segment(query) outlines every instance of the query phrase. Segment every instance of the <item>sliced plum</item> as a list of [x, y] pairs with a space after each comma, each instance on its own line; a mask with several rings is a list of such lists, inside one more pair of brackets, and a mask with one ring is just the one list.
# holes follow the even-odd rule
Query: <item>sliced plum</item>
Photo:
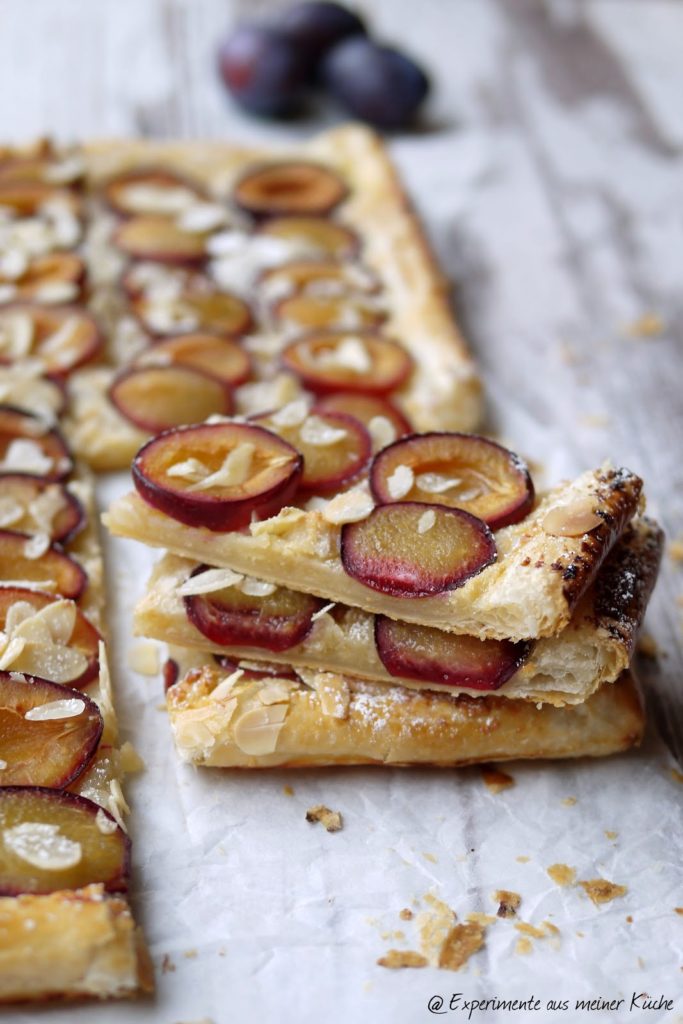
[[149, 214], [171, 216], [178, 215], [189, 206], [206, 200], [206, 194], [199, 186], [173, 171], [162, 167], [144, 167], [126, 171], [109, 179], [102, 188], [102, 194], [106, 202], [113, 211], [124, 217]]
[[44, 552], [37, 557], [31, 557], [34, 553], [32, 548], [35, 538], [22, 533], [5, 530], [0, 530], [0, 587], [6, 582], [11, 585], [26, 583], [35, 585], [39, 589], [57, 593], [64, 597], [75, 600], [79, 598], [87, 583], [87, 575], [78, 563], [54, 544], [50, 544]]
[[343, 525], [341, 535], [341, 560], [346, 573], [369, 588], [397, 597], [420, 597], [433, 595], [457, 588], [496, 560], [496, 545], [490, 530], [484, 522], [461, 509], [411, 502], [378, 506], [363, 520]]
[[143, 353], [137, 360], [137, 365], [166, 365], [170, 364], [186, 366], [202, 371], [222, 381], [226, 384], [235, 387], [247, 381], [251, 374], [251, 362], [248, 354], [234, 340], [212, 334], [198, 332], [161, 340]]
[[319, 398], [316, 409], [328, 412], [338, 412], [347, 414], [356, 418], [372, 431], [374, 423], [378, 420], [387, 420], [391, 427], [394, 439], [399, 438], [411, 433], [413, 429], [404, 415], [389, 399], [378, 396], [353, 393], [339, 392]]
[[521, 520], [531, 509], [534, 499], [534, 488], [526, 465], [515, 453], [481, 436], [455, 433], [430, 433], [404, 438], [387, 447], [376, 455], [371, 468], [371, 490], [379, 502], [408, 501], [437, 502], [444, 506], [463, 509], [484, 520], [493, 531]]
[[172, 264], [201, 264], [206, 256], [206, 240], [210, 232], [194, 232], [183, 229], [171, 219], [160, 215], [148, 214], [140, 214], [129, 218], [121, 223], [114, 233], [113, 242], [122, 251], [132, 258]]
[[300, 485], [302, 490], [310, 493], [325, 494], [337, 490], [358, 476], [369, 462], [372, 447], [369, 432], [356, 418], [340, 413], [319, 411], [315, 409], [297, 423], [291, 423], [286, 411], [257, 417], [253, 420], [278, 434], [299, 451], [304, 457], [304, 467]]
[[0, 405], [0, 473], [23, 473], [39, 475], [46, 481], [59, 481], [65, 479], [73, 469], [73, 459], [65, 441], [58, 429], [48, 427], [46, 423], [36, 415], [8, 405]]
[[44, 533], [53, 541], [66, 543], [85, 525], [85, 513], [79, 500], [62, 484], [48, 481], [36, 475], [18, 473], [14, 474], [0, 472], [0, 527], [28, 533]]
[[294, 248], [309, 253], [336, 259], [348, 259], [357, 255], [361, 245], [359, 237], [353, 230], [335, 221], [324, 217], [308, 216], [279, 216], [269, 218], [259, 225], [257, 229], [258, 233], [281, 239], [291, 243]]
[[303, 456], [274, 433], [253, 424], [219, 422], [169, 431], [147, 443], [136, 456], [132, 467], [133, 481], [141, 497], [151, 505], [178, 521], [218, 532], [237, 530], [247, 525], [253, 517], [264, 518], [274, 515], [292, 499], [299, 485], [303, 469]]
[[72, 191], [42, 182], [32, 181], [0, 182], [0, 207], [12, 210], [19, 217], [31, 217], [37, 214], [48, 204], [57, 205], [76, 217], [81, 215], [81, 201]]
[[179, 364], [161, 366], [138, 366], [123, 370], [112, 382], [108, 394], [111, 401], [123, 416], [142, 430], [153, 434], [172, 427], [201, 422], [213, 414], [228, 415], [232, 410], [232, 394], [230, 388], [222, 381], [197, 368]]
[[0, 585], [0, 630], [22, 637], [24, 644], [11, 669], [77, 689], [85, 687], [98, 677], [100, 633], [73, 602], [39, 590]]
[[278, 322], [308, 330], [321, 329], [343, 329], [368, 328], [380, 325], [386, 318], [386, 312], [362, 296], [347, 293], [332, 295], [302, 293], [284, 297], [276, 302], [272, 309], [272, 315]]
[[[201, 633], [214, 643], [224, 646], [249, 646], [277, 652], [286, 650], [302, 642], [312, 627], [314, 614], [324, 603], [318, 598], [282, 587], [272, 587], [272, 592], [256, 595], [245, 593], [238, 584], [209, 593], [183, 597], [188, 618]], [[207, 566], [201, 565], [191, 573], [193, 577], [207, 570]]]
[[373, 294], [380, 290], [380, 282], [374, 272], [358, 264], [340, 263], [332, 259], [318, 258], [301, 258], [264, 270], [259, 279], [260, 283], [269, 293], [290, 294], [308, 293], [313, 294], [339, 295], [350, 291], [362, 294]]
[[93, 758], [103, 731], [103, 720], [97, 705], [83, 693], [78, 693], [68, 687], [38, 678], [24, 677], [15, 672], [0, 672], [0, 765], [0, 786], [40, 786], [58, 789], [66, 788], [83, 773]]
[[60, 378], [67, 376], [74, 369], [94, 360], [99, 354], [103, 345], [103, 337], [93, 316], [79, 307], [62, 305], [48, 305], [37, 303], [16, 303], [0, 308], [0, 362], [10, 364], [28, 357], [37, 360], [46, 374]]
[[373, 395], [385, 395], [398, 388], [405, 382], [413, 367], [412, 359], [406, 350], [395, 341], [370, 331], [329, 331], [311, 333], [295, 340], [284, 349], [282, 359], [284, 367], [295, 373], [311, 391], [317, 394], [328, 394], [338, 390]]
[[327, 215], [347, 197], [348, 187], [336, 172], [320, 164], [308, 161], [298, 160], [292, 161], [267, 163], [249, 168], [240, 176], [233, 189], [233, 200], [239, 208], [257, 218], [272, 216], [294, 216], [299, 215], [314, 216]]
[[260, 116], [286, 118], [300, 112], [305, 102], [305, 88], [308, 83], [310, 61], [300, 47], [283, 33], [264, 23], [245, 22], [238, 25], [221, 43], [218, 54], [218, 66], [223, 82], [235, 101], [246, 111]]
[[179, 681], [180, 675], [178, 662], [172, 658], [167, 658], [163, 664], [162, 673], [164, 692], [166, 692]]
[[165, 334], [180, 333], [175, 324], [192, 323], [192, 330], [225, 336], [238, 337], [248, 332], [253, 323], [250, 309], [242, 299], [225, 292], [188, 292], [182, 293], [173, 299], [164, 299], [161, 303], [153, 296], [142, 296], [132, 301], [132, 308], [145, 328], [154, 334]]
[[60, 890], [75, 890], [99, 882], [109, 892], [125, 892], [128, 887], [130, 867], [130, 840], [109, 813], [93, 801], [75, 794], [37, 786], [0, 786], [0, 895], [14, 896], [24, 893], [45, 894]]
[[392, 676], [426, 682], [485, 691], [497, 690], [519, 670], [528, 658], [533, 645], [529, 642], [499, 641], [449, 633], [430, 627], [402, 622], [379, 615], [375, 617], [375, 642], [378, 655], [384, 666]]
[[12, 286], [11, 301], [61, 304], [78, 300], [82, 295], [86, 272], [85, 264], [79, 256], [69, 252], [57, 252], [35, 257], [18, 277], [6, 277], [0, 269], [0, 283]]

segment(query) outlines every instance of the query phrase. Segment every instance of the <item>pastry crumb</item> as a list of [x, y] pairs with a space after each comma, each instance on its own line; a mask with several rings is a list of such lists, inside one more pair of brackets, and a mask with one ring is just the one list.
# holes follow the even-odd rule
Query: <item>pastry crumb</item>
[[283, 786], [283, 792], [285, 796], [292, 797], [296, 794], [292, 786], [287, 784]]
[[656, 312], [648, 311], [624, 327], [624, 332], [628, 337], [640, 339], [658, 337], [665, 331], [666, 326], [662, 318]]
[[681, 916], [683, 916], [683, 907], [675, 907], [674, 909], [675, 913]]
[[570, 797], [563, 798], [561, 802], [564, 806], [574, 806], [578, 802], [576, 797], [572, 796], [568, 796]]
[[527, 863], [531, 860], [528, 856], [524, 855], [520, 855], [516, 857], [516, 861], [520, 863]]
[[122, 771], [126, 774], [131, 774], [145, 770], [145, 762], [129, 741], [125, 741], [120, 749], [120, 763]]
[[608, 840], [616, 840], [618, 836], [618, 832], [611, 830], [604, 830], [604, 834]]
[[152, 641], [148, 640], [144, 640], [136, 643], [129, 649], [127, 658], [129, 667], [138, 674], [153, 677], [158, 675], [160, 668], [159, 647]]
[[488, 925], [497, 923], [498, 918], [495, 916], [479, 912], [472, 912], [467, 915], [466, 920], [470, 923], [475, 923], [483, 925]]
[[407, 921], [412, 920], [414, 916], [413, 911], [409, 908], [403, 908], [399, 913], [399, 919]]
[[484, 765], [481, 769], [481, 773], [483, 780], [490, 792], [497, 794], [515, 785], [515, 781], [513, 777], [506, 773], [492, 766]]
[[521, 895], [515, 892], [501, 889], [494, 892], [492, 897], [494, 901], [500, 903], [497, 912], [497, 916], [503, 918], [508, 918], [515, 917], [518, 909], [522, 902]]
[[184, 951], [183, 956], [187, 959], [193, 959], [197, 958], [198, 954], [197, 949], [192, 948]]
[[533, 945], [530, 939], [525, 937], [522, 937], [517, 940], [515, 947], [515, 953], [518, 955], [530, 955], [533, 951]]
[[564, 887], [574, 884], [576, 877], [576, 869], [562, 863], [557, 863], [548, 867], [546, 871], [549, 876], [558, 886]]
[[623, 897], [628, 891], [626, 886], [611, 882], [605, 879], [595, 879], [577, 882], [595, 905], [611, 902], [613, 899]]
[[514, 928], [527, 936], [539, 939], [542, 939], [546, 937], [546, 932], [542, 929], [525, 922], [518, 922], [514, 924]]
[[465, 924], [456, 924], [451, 928], [444, 941], [439, 954], [438, 964], [439, 968], [458, 971], [470, 958], [474, 954], [484, 946], [485, 928], [479, 923], [472, 922]]
[[547, 920], [542, 921], [544, 927], [548, 933], [554, 936], [558, 936], [561, 934], [561, 930], [555, 925], [551, 922]]
[[324, 805], [320, 804], [312, 807], [307, 810], [305, 816], [306, 821], [310, 823], [315, 823], [320, 822], [328, 832], [335, 832], [340, 831], [343, 827], [343, 821], [341, 813], [337, 811], [333, 811]]
[[390, 949], [384, 956], [379, 958], [376, 962], [380, 966], [391, 969], [414, 968], [422, 968], [428, 965], [427, 958], [415, 951], [407, 950], [403, 951], [394, 949]]
[[161, 964], [161, 971], [163, 974], [172, 973], [176, 971], [176, 967], [169, 954], [164, 954]]
[[424, 859], [431, 863], [436, 864], [438, 863], [438, 859], [433, 853], [422, 851], [422, 855]]

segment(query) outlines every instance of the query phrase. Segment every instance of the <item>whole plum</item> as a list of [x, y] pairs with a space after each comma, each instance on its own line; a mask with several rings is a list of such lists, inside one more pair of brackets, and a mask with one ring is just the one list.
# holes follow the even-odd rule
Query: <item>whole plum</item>
[[241, 24], [220, 45], [218, 56], [220, 73], [226, 86], [237, 103], [248, 112], [269, 117], [288, 117], [297, 114], [303, 105], [305, 90], [311, 74], [311, 61], [300, 45], [278, 30], [265, 25]]

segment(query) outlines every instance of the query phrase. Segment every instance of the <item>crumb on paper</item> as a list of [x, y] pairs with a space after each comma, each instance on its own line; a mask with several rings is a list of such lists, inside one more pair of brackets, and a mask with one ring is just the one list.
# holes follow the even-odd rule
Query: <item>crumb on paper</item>
[[129, 648], [127, 658], [129, 667], [138, 674], [153, 677], [158, 676], [160, 669], [159, 647], [152, 640], [143, 640], [136, 643]]
[[624, 331], [628, 337], [637, 338], [651, 338], [660, 336], [666, 329], [665, 321], [656, 313], [652, 311], [648, 311], [625, 326]]
[[515, 781], [513, 777], [506, 773], [492, 766], [484, 765], [481, 769], [481, 773], [483, 780], [490, 792], [496, 794], [515, 785]]
[[533, 951], [533, 945], [530, 939], [525, 937], [520, 937], [517, 941], [515, 947], [515, 953], [518, 955], [530, 955]]
[[674, 907], [674, 909], [675, 913], [681, 916], [683, 916], [683, 907]]
[[294, 796], [295, 792], [292, 786], [288, 784], [283, 786], [283, 792], [285, 796], [292, 797]]
[[561, 342], [558, 349], [560, 359], [565, 365], [569, 366], [578, 364], [581, 361], [581, 357], [576, 348], [568, 342]]
[[173, 973], [177, 969], [169, 954], [164, 954], [161, 964], [161, 970], [162, 974]]
[[426, 957], [415, 951], [407, 950], [403, 951], [394, 949], [390, 949], [384, 956], [379, 958], [376, 962], [380, 966], [391, 969], [414, 968], [422, 968], [428, 966], [428, 961]]
[[577, 798], [573, 796], [562, 798], [561, 803], [565, 806], [574, 806], [577, 802]]
[[122, 771], [126, 774], [131, 774], [145, 770], [145, 762], [129, 741], [125, 741], [120, 749], [120, 763]]
[[652, 635], [647, 633], [642, 633], [638, 640], [637, 647], [638, 653], [642, 656], [651, 660], [657, 660], [660, 654], [659, 647], [656, 641]]
[[424, 859], [431, 863], [436, 864], [438, 863], [438, 858], [433, 854], [429, 852], [423, 851], [422, 855]]
[[444, 941], [439, 954], [438, 964], [439, 968], [457, 971], [479, 950], [484, 946], [485, 938], [485, 927], [478, 923], [472, 922], [465, 924], [456, 924], [451, 928]]
[[472, 912], [467, 915], [466, 920], [470, 923], [474, 923], [482, 925], [488, 925], [497, 923], [498, 919], [496, 916], [491, 915], [479, 912]]
[[341, 813], [330, 809], [324, 805], [320, 804], [307, 809], [305, 817], [306, 821], [310, 823], [321, 823], [328, 832], [335, 832], [340, 831], [343, 827], [343, 821]]
[[493, 900], [499, 903], [497, 912], [497, 916], [503, 918], [508, 918], [515, 917], [518, 909], [522, 901], [521, 895], [512, 891], [501, 889], [494, 892], [492, 896]]
[[676, 563], [683, 562], [683, 535], [670, 541], [667, 549], [670, 560]]
[[183, 956], [187, 959], [194, 959], [198, 957], [198, 952], [196, 948], [192, 948], [184, 951]]
[[627, 915], [625, 919], [627, 923], [632, 924], [633, 922], [633, 916], [631, 915]]
[[614, 899], [623, 897], [628, 891], [626, 886], [611, 882], [605, 879], [595, 879], [577, 882], [595, 905], [599, 905], [610, 902]]
[[543, 929], [526, 922], [518, 922], [514, 924], [514, 928], [526, 936], [541, 939], [546, 938], [546, 931]]
[[547, 932], [551, 935], [556, 937], [560, 935], [561, 931], [558, 927], [548, 920], [544, 920], [542, 923]]
[[611, 841], [616, 840], [618, 836], [618, 832], [611, 830], [605, 830], [604, 833], [607, 839]]
[[526, 855], [520, 855], [516, 857], [516, 861], [520, 863], [527, 863], [530, 861], [530, 857]]
[[683, 784], [683, 774], [675, 768], [670, 768], [670, 774], [673, 780], [679, 784]]
[[403, 908], [399, 913], [399, 917], [401, 920], [408, 921], [413, 919], [414, 915], [413, 911], [409, 908]]
[[550, 878], [559, 886], [564, 887], [572, 885], [575, 881], [576, 877], [576, 869], [565, 864], [561, 863], [556, 863], [547, 867], [546, 871]]
[[586, 414], [580, 417], [579, 422], [580, 425], [588, 428], [597, 429], [604, 429], [610, 426], [611, 421], [609, 417], [604, 414], [595, 413], [591, 414]]

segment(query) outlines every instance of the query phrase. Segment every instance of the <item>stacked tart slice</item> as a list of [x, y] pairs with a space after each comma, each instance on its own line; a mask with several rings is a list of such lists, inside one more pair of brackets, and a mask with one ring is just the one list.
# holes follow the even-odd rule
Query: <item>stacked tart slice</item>
[[318, 406], [300, 400], [247, 421], [223, 418], [163, 433], [142, 447], [133, 464], [135, 491], [118, 500], [106, 516], [111, 531], [166, 550], [137, 613], [136, 630], [179, 647], [169, 671], [168, 704], [181, 756], [196, 763], [219, 766], [380, 763], [457, 764], [522, 757], [602, 755], [627, 748], [640, 739], [644, 719], [629, 667], [636, 633], [657, 575], [662, 540], [659, 528], [642, 515], [641, 481], [628, 471], [603, 467], [537, 496], [525, 464], [513, 453], [483, 436], [450, 432], [411, 434], [379, 445], [351, 413], [333, 427], [320, 416]]

